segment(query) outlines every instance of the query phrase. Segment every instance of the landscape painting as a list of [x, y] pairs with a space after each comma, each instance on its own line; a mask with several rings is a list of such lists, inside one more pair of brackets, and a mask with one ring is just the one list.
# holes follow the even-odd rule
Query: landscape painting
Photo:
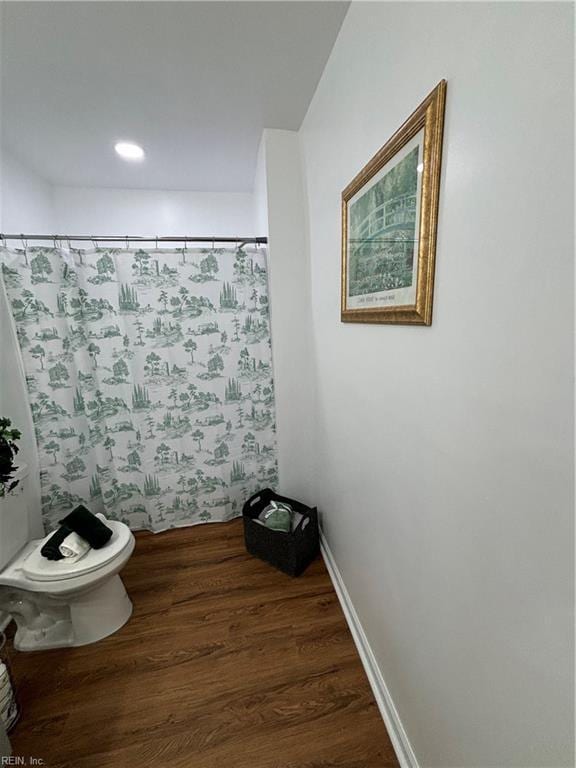
[[442, 81], [346, 188], [342, 194], [342, 284], [341, 319], [346, 322], [431, 324], [438, 205], [446, 82]]
[[422, 133], [377, 174], [367, 188], [362, 190], [349, 202], [348, 262], [348, 295], [350, 308], [386, 305], [403, 305], [414, 301], [416, 278], [415, 272], [418, 234], [416, 224], [419, 211], [419, 199], [421, 171]]

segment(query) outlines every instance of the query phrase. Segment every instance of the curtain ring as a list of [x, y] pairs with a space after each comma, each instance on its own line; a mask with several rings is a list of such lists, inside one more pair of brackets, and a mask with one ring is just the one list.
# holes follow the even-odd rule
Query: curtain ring
[[20, 235], [23, 248], [25, 255], [27, 252], [28, 244], [26, 239], [25, 239], [23, 234]]
[[157, 251], [158, 249], [158, 239], [159, 239], [157, 235], [155, 238], [155, 247]]
[[7, 242], [6, 238], [4, 234], [0, 234], [0, 239], [1, 237], [3, 247], [6, 248], [7, 248]]
[[127, 235], [126, 238], [126, 249], [129, 250], [129, 239]]
[[58, 237], [59, 236], [55, 235], [53, 237], [53, 242], [54, 250], [58, 250]]
[[212, 239], [212, 252], [216, 251], [215, 250], [215, 236], [213, 236]]
[[99, 246], [98, 247], [98, 242], [94, 236], [91, 236], [91, 240], [93, 247], [97, 250]]

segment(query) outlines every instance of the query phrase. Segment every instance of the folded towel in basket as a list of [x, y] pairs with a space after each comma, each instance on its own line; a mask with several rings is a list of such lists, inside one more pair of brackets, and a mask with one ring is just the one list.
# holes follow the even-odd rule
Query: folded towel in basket
[[278, 502], [273, 499], [262, 511], [255, 521], [275, 531], [289, 532], [291, 528], [291, 519], [293, 512], [291, 506], [283, 502]]

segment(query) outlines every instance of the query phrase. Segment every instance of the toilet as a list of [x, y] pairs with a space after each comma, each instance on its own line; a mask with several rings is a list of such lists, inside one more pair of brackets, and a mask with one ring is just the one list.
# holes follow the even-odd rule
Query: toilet
[[50, 534], [43, 539], [28, 541], [28, 531], [25, 486], [26, 469], [21, 467], [19, 486], [0, 501], [0, 609], [13, 617], [17, 626], [14, 642], [15, 648], [20, 652], [89, 644], [107, 637], [122, 627], [132, 615], [132, 605], [119, 574], [133, 552], [135, 544], [134, 536], [128, 527], [120, 522], [109, 520], [106, 524], [114, 531], [109, 541], [102, 549], [92, 549], [77, 562], [49, 561], [39, 551]]

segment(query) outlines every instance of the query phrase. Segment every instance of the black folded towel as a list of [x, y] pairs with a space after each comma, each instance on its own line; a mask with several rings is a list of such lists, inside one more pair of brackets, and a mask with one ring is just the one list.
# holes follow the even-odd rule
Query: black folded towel
[[65, 525], [61, 525], [45, 543], [41, 549], [41, 554], [46, 558], [54, 561], [62, 559], [64, 557], [60, 552], [59, 547], [66, 537], [72, 533], [71, 529]]
[[60, 521], [61, 524], [66, 526], [75, 532], [89, 543], [92, 548], [96, 549], [100, 549], [108, 542], [112, 535], [113, 531], [81, 504], [73, 510], [73, 511]]

